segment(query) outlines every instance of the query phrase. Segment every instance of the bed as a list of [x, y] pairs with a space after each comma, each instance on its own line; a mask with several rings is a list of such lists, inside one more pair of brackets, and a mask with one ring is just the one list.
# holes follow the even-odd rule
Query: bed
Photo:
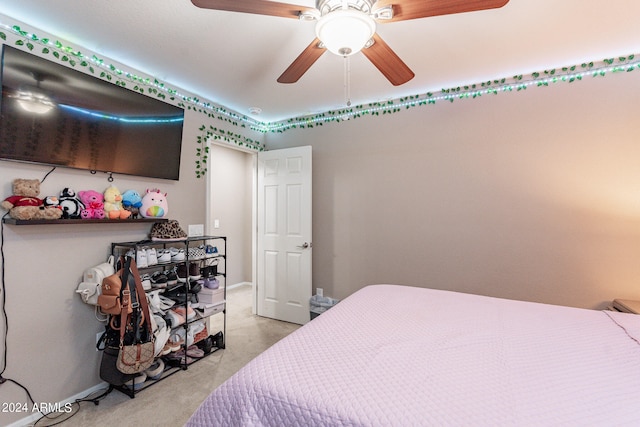
[[282, 340], [254, 359], [209, 395], [187, 422], [188, 426], [460, 426], [640, 425], [640, 315], [565, 307], [398, 285], [372, 285], [363, 288]]

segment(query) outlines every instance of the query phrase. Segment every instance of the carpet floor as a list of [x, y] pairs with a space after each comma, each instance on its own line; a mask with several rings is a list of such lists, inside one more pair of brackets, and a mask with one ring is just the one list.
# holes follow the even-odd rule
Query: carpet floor
[[[208, 394], [253, 358], [284, 337], [298, 328], [298, 325], [257, 316], [252, 314], [252, 287], [244, 285], [227, 291], [227, 322], [226, 349], [218, 351], [190, 366], [187, 370], [178, 372], [153, 386], [138, 393], [133, 399], [118, 391], [113, 391], [96, 405], [90, 402], [83, 402], [75, 414], [61, 424], [65, 426], [182, 426]], [[61, 421], [62, 417], [57, 420], [42, 420], [36, 424], [42, 426], [52, 425]], [[215, 319], [220, 329], [211, 329], [215, 332], [222, 329], [222, 314], [217, 314]]]

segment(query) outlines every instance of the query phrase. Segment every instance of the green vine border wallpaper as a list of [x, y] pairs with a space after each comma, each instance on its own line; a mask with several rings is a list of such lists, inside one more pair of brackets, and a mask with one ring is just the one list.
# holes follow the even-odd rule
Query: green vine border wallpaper
[[[261, 122], [192, 95], [186, 95], [155, 78], [144, 77], [121, 69], [94, 54], [89, 56], [59, 41], [27, 32], [18, 26], [0, 23], [0, 39], [6, 42], [12, 42], [15, 46], [32, 51], [38, 48], [42, 54], [120, 86], [161, 99], [170, 101], [183, 108], [201, 113], [209, 118], [261, 133], [279, 133], [294, 129], [309, 129], [331, 123], [337, 123], [366, 116], [377, 116], [397, 113], [412, 108], [432, 105], [443, 102], [478, 98], [482, 96], [522, 91], [532, 87], [546, 87], [559, 83], [573, 83], [588, 77], [602, 77], [611, 74], [640, 70], [640, 62], [634, 54], [534, 72], [528, 75], [523, 74], [423, 93], [381, 102], [376, 102], [273, 122]], [[202, 124], [199, 130], [203, 133], [198, 137], [196, 153], [196, 177], [203, 177], [207, 170], [208, 148], [205, 143], [210, 139], [223, 141], [253, 151], [263, 151], [263, 143], [238, 134]], [[14, 40], [8, 41], [9, 36]]]

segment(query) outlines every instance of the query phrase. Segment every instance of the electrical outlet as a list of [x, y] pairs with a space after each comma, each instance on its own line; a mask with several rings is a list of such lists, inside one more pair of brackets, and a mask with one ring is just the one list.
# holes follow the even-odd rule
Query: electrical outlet
[[323, 297], [323, 288], [316, 288], [316, 294], [321, 297]]
[[199, 237], [204, 235], [204, 225], [202, 224], [196, 224], [194, 225], [189, 225], [188, 228], [188, 235], [191, 237]]
[[98, 342], [99, 342], [102, 335], [102, 332], [100, 332], [96, 334], [96, 351], [99, 351], [97, 347]]

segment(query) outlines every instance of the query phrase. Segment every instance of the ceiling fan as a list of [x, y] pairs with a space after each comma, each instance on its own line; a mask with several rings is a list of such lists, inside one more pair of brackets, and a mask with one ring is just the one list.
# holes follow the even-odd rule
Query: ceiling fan
[[290, 18], [311, 21], [316, 20], [316, 37], [283, 73], [277, 80], [280, 83], [293, 83], [299, 80], [302, 76], [326, 50], [341, 56], [349, 56], [361, 51], [393, 85], [401, 85], [414, 78], [414, 73], [383, 40], [376, 32], [376, 23], [386, 23], [428, 17], [504, 7], [508, 0], [316, 0], [317, 8], [263, 0], [191, 0], [194, 5], [201, 8]]

